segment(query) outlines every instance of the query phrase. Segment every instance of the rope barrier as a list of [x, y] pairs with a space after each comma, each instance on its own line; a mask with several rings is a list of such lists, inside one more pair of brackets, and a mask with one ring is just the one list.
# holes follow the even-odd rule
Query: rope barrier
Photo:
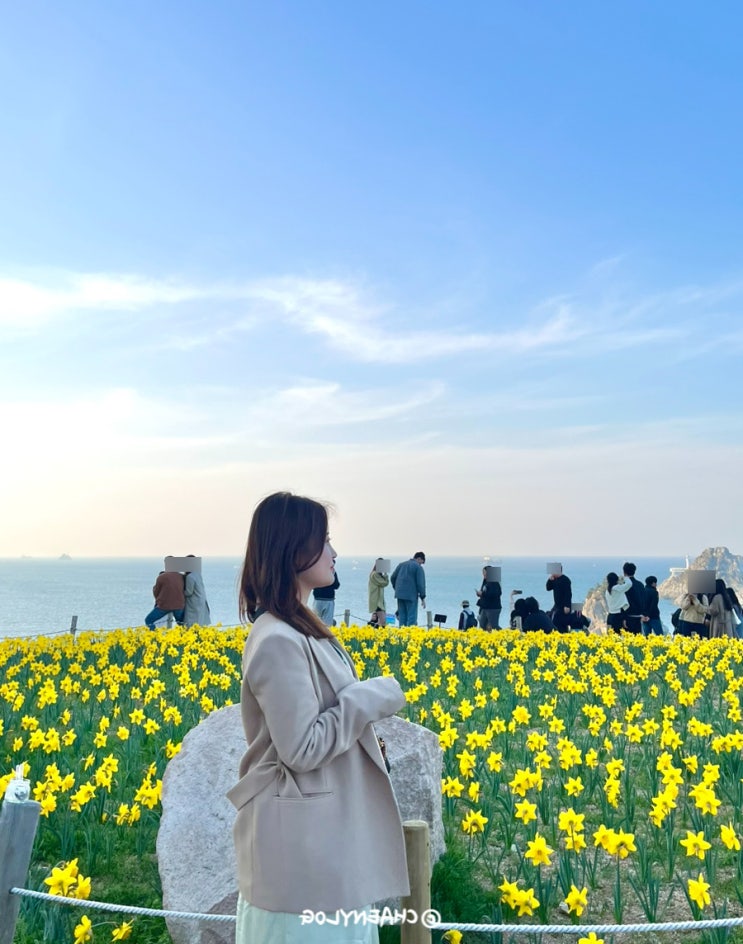
[[497, 924], [432, 923], [429, 927], [436, 930], [448, 930], [473, 931], [485, 933], [517, 933], [534, 935], [551, 934], [562, 934], [583, 935], [593, 932], [597, 935], [652, 932], [693, 931], [721, 928], [728, 928], [743, 925], [743, 916], [729, 918], [689, 920], [680, 922], [618, 925], [614, 924], [571, 925]]
[[66, 897], [58, 895], [16, 887], [11, 887], [9, 894], [41, 900], [50, 901], [56, 904], [118, 913], [152, 917], [173, 918], [179, 918], [205, 921], [228, 922], [235, 922], [235, 915], [208, 914], [173, 911], [115, 904], [104, 902]]
[[[454, 930], [487, 933], [500, 933], [538, 935], [549, 934], [562, 934], [581, 935], [593, 932], [597, 935], [658, 932], [680, 932], [730, 928], [743, 925], [743, 916], [738, 917], [690, 920], [680, 922], [632, 924], [545, 925], [527, 924], [488, 924], [436, 922], [428, 925], [430, 930]], [[222, 922], [236, 922], [234, 915], [183, 912], [123, 905], [66, 897], [12, 886], [9, 892], [13, 895], [49, 901], [59, 905], [67, 905], [89, 909], [142, 916]]]

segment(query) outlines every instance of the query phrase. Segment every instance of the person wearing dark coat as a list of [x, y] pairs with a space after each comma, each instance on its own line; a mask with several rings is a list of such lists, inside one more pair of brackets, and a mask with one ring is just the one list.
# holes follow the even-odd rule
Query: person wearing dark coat
[[550, 575], [546, 583], [546, 590], [552, 592], [554, 604], [550, 616], [556, 630], [566, 633], [570, 628], [570, 615], [572, 611], [572, 586], [570, 580], [564, 573]]
[[657, 588], [657, 578], [654, 576], [649, 576], [645, 579], [644, 602], [644, 607], [646, 620], [643, 625], [644, 635], [663, 635], [663, 628], [659, 608], [659, 594]]
[[514, 601], [513, 609], [510, 615], [510, 625], [512, 629], [523, 629], [523, 622], [527, 614], [524, 598], [519, 598]]
[[503, 593], [499, 581], [487, 581], [486, 577], [488, 568], [486, 566], [483, 570], [483, 580], [480, 591], [476, 591], [478, 598], [478, 607], [480, 611], [480, 628], [487, 630], [501, 629], [499, 623], [502, 607], [501, 597]]
[[334, 626], [335, 592], [340, 586], [338, 575], [335, 573], [333, 583], [327, 586], [313, 589], [312, 593], [314, 610], [319, 617], [326, 626]]
[[548, 614], [540, 609], [538, 602], [535, 597], [528, 597], [524, 599], [524, 609], [526, 614], [522, 621], [522, 627], [524, 631], [542, 631], [546, 633], [552, 632], [555, 628], [553, 623]]
[[632, 582], [626, 593], [628, 608], [624, 613], [625, 630], [635, 634], [641, 634], [643, 630], [642, 626], [645, 615], [645, 587], [635, 578], [636, 564], [626, 561], [623, 565], [623, 573], [626, 579]]

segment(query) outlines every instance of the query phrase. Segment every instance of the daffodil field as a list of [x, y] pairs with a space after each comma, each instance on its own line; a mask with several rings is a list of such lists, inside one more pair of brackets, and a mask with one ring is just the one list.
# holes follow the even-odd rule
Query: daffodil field
[[[480, 919], [489, 922], [600, 924], [743, 915], [743, 729], [740, 699], [743, 642], [575, 633], [563, 635], [410, 630], [378, 632], [364, 626], [339, 629], [362, 677], [393, 672], [408, 693], [407, 718], [435, 730], [444, 752], [443, 805], [448, 845], [463, 848], [492, 907]], [[209, 712], [238, 700], [244, 630], [198, 629], [153, 633], [139, 629], [54, 639], [5, 640], [0, 651], [0, 791], [23, 761], [43, 811], [28, 886], [74, 896], [158, 907], [159, 889], [154, 855], [162, 774], [185, 734]], [[164, 923], [150, 919], [122, 920], [26, 904], [18, 940], [76, 941], [97, 940], [168, 941]], [[743, 940], [738, 929], [686, 935], [682, 940]], [[567, 943], [601, 941], [601, 937], [561, 935]], [[643, 941], [676, 940], [673, 936], [644, 935]]]

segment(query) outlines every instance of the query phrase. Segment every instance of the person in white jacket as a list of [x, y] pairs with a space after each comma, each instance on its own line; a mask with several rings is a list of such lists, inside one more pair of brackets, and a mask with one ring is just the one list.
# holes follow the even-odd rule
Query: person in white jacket
[[624, 627], [624, 613], [629, 607], [626, 595], [631, 586], [630, 580], [624, 577], [620, 578], [615, 572], [609, 572], [606, 577], [607, 585], [605, 596], [608, 614], [607, 623], [608, 628], [615, 632], [621, 631]]

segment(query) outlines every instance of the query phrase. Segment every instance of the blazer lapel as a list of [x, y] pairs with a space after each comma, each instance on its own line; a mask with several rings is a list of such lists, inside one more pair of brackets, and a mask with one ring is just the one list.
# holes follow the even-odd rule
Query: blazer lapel
[[328, 640], [322, 640], [311, 637], [307, 637], [317, 668], [323, 673], [334, 693], [336, 694], [348, 685], [357, 680], [355, 671], [350, 663], [338, 652], [334, 648], [333, 644]]

